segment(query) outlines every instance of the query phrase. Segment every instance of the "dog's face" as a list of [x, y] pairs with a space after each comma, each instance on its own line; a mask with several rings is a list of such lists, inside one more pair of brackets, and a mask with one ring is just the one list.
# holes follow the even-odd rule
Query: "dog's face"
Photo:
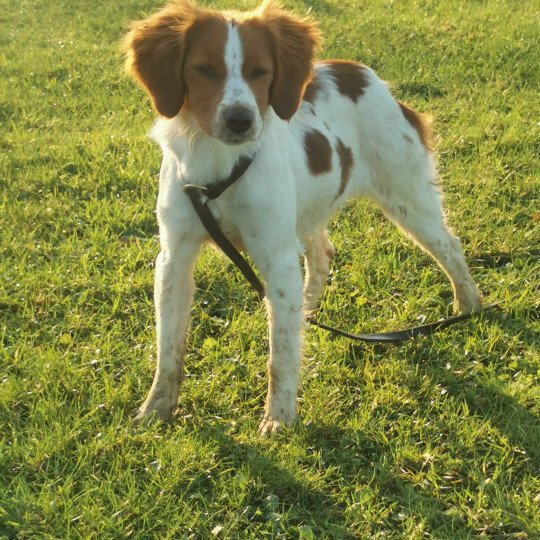
[[257, 139], [261, 135], [265, 113], [270, 105], [281, 119], [290, 119], [300, 104], [305, 87], [312, 75], [314, 53], [319, 40], [319, 32], [312, 22], [289, 15], [271, 2], [266, 2], [255, 11], [246, 13], [220, 12], [198, 8], [187, 0], [183, 0], [169, 5], [156, 14], [135, 24], [133, 30], [126, 36], [127, 68], [149, 93], [155, 108], [159, 114], [171, 118], [177, 115], [181, 109], [194, 117], [200, 129], [209, 135], [227, 144], [237, 144]]
[[186, 51], [183, 74], [186, 90], [184, 105], [196, 118], [201, 128], [210, 135], [226, 143], [233, 144], [255, 139], [260, 136], [262, 129], [262, 119], [268, 107], [270, 88], [274, 72], [271, 37], [262, 28], [257, 29], [252, 25], [231, 21], [214, 19], [197, 24], [191, 34], [190, 44]]

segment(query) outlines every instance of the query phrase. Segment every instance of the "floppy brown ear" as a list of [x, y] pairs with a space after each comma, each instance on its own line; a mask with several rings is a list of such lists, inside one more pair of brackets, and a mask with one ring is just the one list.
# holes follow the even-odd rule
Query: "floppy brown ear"
[[126, 70], [140, 83], [150, 96], [154, 107], [160, 115], [170, 118], [176, 116], [180, 110], [184, 101], [185, 93], [185, 87], [182, 76], [182, 70], [185, 53], [185, 34], [195, 17], [197, 7], [188, 0], [184, 0], [167, 6], [159, 12], [144, 20], [133, 23], [132, 29], [126, 36], [123, 44], [126, 55]]
[[306, 85], [311, 79], [313, 75], [313, 64], [316, 50], [321, 40], [319, 31], [315, 23], [309, 19], [296, 17], [284, 11], [277, 3], [271, 1], [265, 3], [259, 8], [262, 16], [270, 29], [275, 42], [275, 73], [270, 89], [270, 103], [278, 116], [285, 120], [289, 120], [294, 114], [300, 105]]

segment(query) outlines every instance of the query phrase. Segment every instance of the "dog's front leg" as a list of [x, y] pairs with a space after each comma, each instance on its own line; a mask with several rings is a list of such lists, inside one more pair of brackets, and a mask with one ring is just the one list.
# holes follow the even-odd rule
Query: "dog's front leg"
[[298, 254], [295, 250], [277, 254], [263, 272], [267, 285], [266, 291], [268, 302], [270, 341], [270, 355], [268, 363], [268, 391], [263, 419], [259, 429], [261, 434], [266, 435], [276, 431], [283, 425], [289, 425], [294, 422], [296, 415], [296, 400], [300, 374], [302, 345], [303, 309], [302, 279]]
[[168, 420], [177, 406], [179, 389], [183, 376], [183, 359], [190, 308], [194, 292], [193, 267], [200, 247], [200, 243], [184, 243], [172, 249], [163, 247], [156, 261], [154, 298], [156, 311], [157, 355], [157, 366], [152, 386], [146, 399], [139, 411], [138, 419], [144, 418]]

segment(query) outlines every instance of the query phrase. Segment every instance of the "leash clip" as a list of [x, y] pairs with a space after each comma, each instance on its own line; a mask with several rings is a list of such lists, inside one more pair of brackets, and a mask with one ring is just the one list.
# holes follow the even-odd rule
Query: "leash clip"
[[195, 192], [199, 192], [197, 193], [202, 196], [207, 196], [208, 188], [204, 186], [200, 186], [193, 184], [187, 184], [183, 186], [182, 190], [187, 194]]

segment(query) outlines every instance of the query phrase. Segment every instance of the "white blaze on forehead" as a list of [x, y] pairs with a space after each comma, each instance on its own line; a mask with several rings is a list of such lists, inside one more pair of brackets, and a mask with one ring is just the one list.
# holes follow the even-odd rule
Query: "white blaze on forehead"
[[227, 72], [223, 97], [222, 104], [226, 106], [233, 105], [242, 105], [251, 108], [256, 108], [256, 100], [249, 86], [242, 76], [242, 69], [244, 58], [243, 46], [236, 22], [232, 21], [227, 23], [228, 29], [227, 41], [225, 45], [224, 59]]
[[227, 39], [225, 44], [224, 57], [226, 76], [224, 83], [223, 94], [216, 113], [213, 124], [213, 133], [216, 138], [225, 140], [231, 135], [225, 119], [227, 112], [236, 107], [251, 111], [252, 125], [244, 134], [247, 140], [255, 140], [260, 136], [263, 126], [263, 120], [260, 114], [256, 98], [250, 86], [243, 76], [244, 50], [237, 22], [233, 20], [227, 23]]

